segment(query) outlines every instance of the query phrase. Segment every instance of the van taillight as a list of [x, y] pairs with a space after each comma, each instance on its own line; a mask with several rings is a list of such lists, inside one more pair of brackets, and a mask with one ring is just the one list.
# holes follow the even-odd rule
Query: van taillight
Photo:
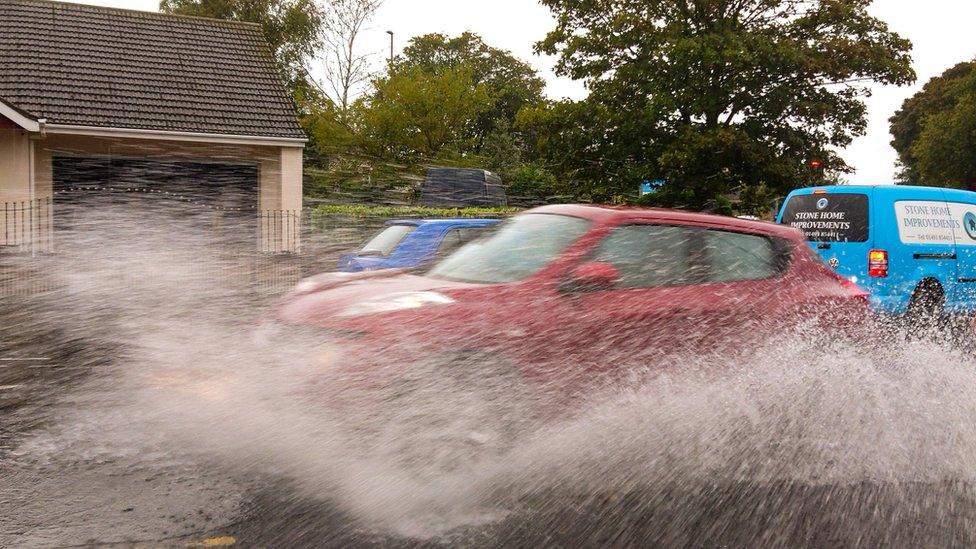
[[888, 252], [885, 250], [870, 250], [868, 257], [868, 273], [870, 277], [878, 277], [880, 278], [887, 277], [888, 273]]

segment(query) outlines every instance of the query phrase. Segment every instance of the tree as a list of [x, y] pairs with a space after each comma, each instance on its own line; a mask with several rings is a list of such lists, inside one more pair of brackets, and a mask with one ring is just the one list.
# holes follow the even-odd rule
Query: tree
[[391, 66], [388, 75], [373, 80], [374, 91], [358, 105], [359, 119], [357, 123], [369, 152], [400, 158], [420, 156], [452, 156], [487, 155], [486, 163], [513, 173], [517, 167], [521, 142], [514, 129], [517, 113], [524, 108], [541, 104], [544, 84], [532, 67], [503, 50], [488, 46], [477, 34], [466, 33], [452, 38], [437, 33], [413, 38]]
[[524, 107], [539, 104], [543, 99], [544, 82], [531, 66], [515, 57], [510, 52], [487, 45], [479, 35], [470, 32], [466, 32], [456, 37], [449, 37], [442, 34], [429, 34], [413, 38], [396, 61], [394, 71], [416, 70], [435, 75], [460, 69], [469, 70], [474, 85], [483, 85], [492, 102], [491, 108], [485, 111], [471, 128], [475, 150], [480, 151], [485, 141], [500, 125], [509, 127], [514, 124], [517, 113]]
[[469, 68], [452, 69], [435, 75], [418, 69], [402, 69], [387, 77], [374, 81], [375, 92], [359, 104], [359, 129], [368, 152], [384, 157], [403, 158], [419, 155], [433, 157], [451, 149], [455, 154], [470, 148], [471, 125], [492, 106], [485, 85], [474, 83]]
[[[556, 190], [559, 194], [570, 194], [582, 199], [605, 200], [614, 196], [612, 189], [625, 187], [634, 178], [630, 171], [635, 156], [643, 146], [637, 141], [616, 142], [606, 123], [612, 116], [610, 109], [598, 102], [586, 100], [577, 102], [565, 100], [523, 109], [518, 115], [516, 125], [525, 143], [526, 157], [537, 164], [543, 165], [554, 174], [558, 182]], [[646, 123], [647, 118], [632, 118], [631, 122]]]
[[373, 16], [382, 4], [382, 0], [331, 0], [324, 17], [326, 30], [324, 34], [325, 53], [326, 93], [344, 115], [357, 95], [360, 86], [369, 80], [370, 75], [369, 56], [358, 51], [356, 42], [363, 27]]
[[315, 0], [160, 0], [160, 12], [259, 23], [262, 27], [263, 33], [286, 84], [293, 93], [308, 87], [305, 66], [321, 45], [322, 12]]
[[939, 186], [951, 186], [976, 190], [976, 73], [960, 82], [959, 90], [954, 93], [957, 98], [953, 106], [930, 116], [925, 120], [921, 134], [911, 149], [911, 156], [916, 161], [915, 168], [921, 183]]
[[[904, 183], [967, 186], [972, 184], [971, 161], [965, 155], [976, 157], [976, 148], [966, 148], [964, 143], [972, 143], [972, 137], [966, 133], [966, 111], [971, 108], [970, 102], [976, 90], [976, 61], [960, 63], [927, 82], [921, 91], [905, 101], [901, 107], [890, 120], [893, 139], [891, 143], [898, 154], [900, 167], [899, 177]], [[961, 163], [951, 161], [953, 156], [957, 156]]]
[[[561, 151], [559, 172], [572, 175], [575, 184], [599, 200], [632, 192], [643, 179], [667, 179], [666, 185], [654, 196], [661, 204], [699, 208], [721, 196], [734, 198], [746, 189], [762, 185], [777, 194], [806, 183], [808, 159], [821, 158], [829, 174], [849, 171], [849, 167], [833, 152], [864, 132], [866, 81], [903, 85], [914, 81], [909, 54], [911, 44], [866, 12], [871, 0], [605, 0], [593, 2], [576, 0], [541, 0], [555, 13], [557, 25], [536, 48], [558, 56], [557, 73], [584, 80], [591, 92], [588, 100], [569, 108], [584, 123], [580, 130], [595, 140], [592, 144], [582, 141], [576, 155]], [[596, 118], [585, 111], [600, 112]]]

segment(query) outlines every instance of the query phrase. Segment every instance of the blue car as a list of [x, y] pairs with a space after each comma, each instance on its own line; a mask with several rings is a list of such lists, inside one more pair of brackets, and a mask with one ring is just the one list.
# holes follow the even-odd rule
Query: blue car
[[464, 244], [472, 240], [500, 222], [498, 219], [430, 219], [420, 220], [409, 219], [388, 221], [385, 228], [366, 243], [358, 252], [341, 256], [337, 270], [345, 272], [354, 272], [395, 268], [416, 268], [447, 255]]
[[804, 231], [811, 246], [837, 272], [870, 292], [874, 311], [890, 315], [918, 314], [918, 318], [938, 318], [943, 313], [971, 313], [976, 311], [976, 193], [952, 189], [911, 186], [880, 185], [876, 186], [830, 186], [799, 189], [788, 196], [776, 220]]

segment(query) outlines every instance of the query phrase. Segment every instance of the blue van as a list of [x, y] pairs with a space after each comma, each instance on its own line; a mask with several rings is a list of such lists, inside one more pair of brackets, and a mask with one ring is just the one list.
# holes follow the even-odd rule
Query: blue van
[[876, 186], [829, 186], [798, 189], [787, 196], [776, 221], [804, 231], [811, 246], [837, 272], [870, 292], [874, 311], [890, 315], [918, 314], [920, 318], [976, 311], [976, 193], [952, 189], [911, 186], [880, 185]]
[[453, 219], [408, 219], [387, 221], [383, 230], [371, 238], [357, 252], [341, 256], [338, 265], [338, 270], [344, 272], [355, 272], [394, 268], [416, 268], [446, 256], [464, 244], [480, 236], [487, 230], [499, 223], [501, 219], [480, 219], [457, 218]]

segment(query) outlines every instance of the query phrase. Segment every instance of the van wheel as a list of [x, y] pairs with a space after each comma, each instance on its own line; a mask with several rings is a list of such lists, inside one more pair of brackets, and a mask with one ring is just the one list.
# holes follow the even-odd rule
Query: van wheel
[[945, 315], [944, 311], [945, 301], [945, 295], [941, 285], [933, 281], [926, 281], [921, 283], [914, 293], [909, 303], [908, 309], [905, 315], [906, 327], [911, 335], [932, 337], [940, 335], [942, 329], [945, 325]]

